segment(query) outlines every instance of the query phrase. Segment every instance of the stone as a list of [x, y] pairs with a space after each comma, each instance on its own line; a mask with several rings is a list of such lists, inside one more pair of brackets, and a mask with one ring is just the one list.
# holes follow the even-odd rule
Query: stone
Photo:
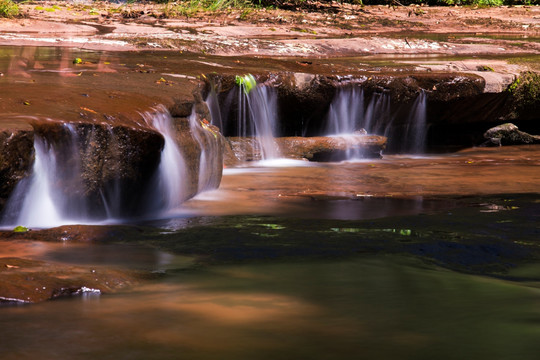
[[27, 125], [22, 127], [18, 126], [8, 129], [0, 130], [0, 209], [2, 209], [11, 193], [14, 189], [17, 183], [23, 178], [29, 175], [31, 169], [33, 158], [33, 131], [31, 127]]
[[92, 293], [97, 294], [113, 292], [134, 285], [148, 275], [131, 271], [124, 271], [112, 269], [103, 269], [95, 270], [89, 266], [75, 266], [37, 260], [14, 257], [2, 257], [0, 261], [0, 275], [3, 279], [0, 283], [0, 304], [13, 304], [34, 303], [66, 296], [81, 295], [85, 293]]
[[328, 161], [338, 161], [345, 160], [350, 153], [353, 153], [355, 157], [368, 158], [380, 158], [382, 150], [386, 147], [387, 138], [382, 136], [357, 134], [342, 136], [296, 137], [285, 137], [276, 139], [280, 153], [285, 157], [295, 159], [304, 159], [321, 162]]
[[536, 144], [540, 144], [540, 136], [536, 135], [531, 135], [525, 132], [520, 131], [517, 126], [511, 123], [505, 123], [487, 130], [484, 134], [484, 138], [488, 140], [481, 145], [486, 146], [492, 146], [515, 145]]
[[[365, 135], [362, 131], [355, 134], [344, 136], [293, 137], [279, 137], [274, 139], [276, 146], [281, 157], [285, 158], [323, 162], [328, 161], [340, 161], [346, 159], [348, 153], [354, 152], [355, 156], [365, 158], [380, 158], [382, 150], [384, 150], [387, 142], [387, 138], [382, 136], [372, 135]], [[229, 149], [225, 164], [227, 166], [234, 166], [243, 161], [254, 161], [261, 160], [261, 155], [257, 145], [257, 141], [251, 137], [227, 137]]]

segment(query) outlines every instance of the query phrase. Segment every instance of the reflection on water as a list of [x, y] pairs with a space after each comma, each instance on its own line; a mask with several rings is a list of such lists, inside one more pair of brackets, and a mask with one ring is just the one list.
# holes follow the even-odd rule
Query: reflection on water
[[69, 358], [138, 359], [347, 359], [353, 358], [400, 359], [536, 359], [540, 348], [538, 341], [540, 294], [537, 290], [497, 280], [475, 277], [424, 266], [407, 259], [385, 256], [344, 261], [312, 262], [213, 267], [204, 271], [180, 272], [159, 283], [154, 283], [123, 294], [55, 301], [26, 307], [2, 308], [0, 335], [3, 343], [0, 352], [3, 359], [27, 359], [60, 357], [69, 354]]

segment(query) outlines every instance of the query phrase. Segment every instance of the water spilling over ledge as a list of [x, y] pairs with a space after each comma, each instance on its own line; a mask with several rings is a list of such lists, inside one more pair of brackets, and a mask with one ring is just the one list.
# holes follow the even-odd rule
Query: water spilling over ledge
[[[91, 61], [65, 68], [58, 68], [73, 51], [25, 49], [33, 61], [21, 61], [16, 53], [3, 80], [12, 92], [0, 105], [4, 127], [1, 132], [2, 144], [0, 204], [5, 214], [4, 222], [15, 224], [22, 208], [29, 209], [28, 193], [44, 193], [35, 189], [43, 188], [51, 190], [41, 203], [48, 203], [53, 218], [71, 218], [78, 222], [157, 216], [173, 212], [186, 200], [200, 192], [219, 187], [224, 156], [227, 167], [243, 161], [280, 158], [332, 161], [360, 158], [379, 158], [383, 149], [385, 153], [420, 154], [466, 147], [483, 142], [483, 132], [494, 124], [514, 116], [521, 129], [535, 133], [534, 100], [525, 111], [515, 112], [513, 93], [506, 91], [495, 93], [488, 89], [485, 78], [475, 74], [408, 72], [398, 73], [339, 70], [336, 74], [283, 71], [283, 61], [269, 63], [270, 69], [263, 72], [255, 59], [244, 59], [245, 74], [244, 81], [233, 66], [220, 66], [221, 73], [207, 71], [216, 64], [188, 55], [170, 62], [163, 57], [145, 54], [136, 63], [127, 65], [110, 54], [92, 53], [86, 54]], [[39, 89], [47, 89], [47, 96], [41, 96]], [[12, 193], [11, 205], [5, 206], [7, 199]], [[167, 73], [154, 74], [163, 67]], [[53, 99], [64, 99], [52, 106]], [[205, 75], [193, 76], [194, 70]], [[141, 89], [136, 94], [130, 87]], [[32, 81], [20, 81], [21, 76]]]
[[32, 118], [34, 158], [32, 168], [28, 170], [28, 176], [21, 179], [11, 194], [3, 213], [2, 224], [6, 226], [23, 225], [29, 227], [47, 227], [73, 223], [91, 223], [149, 216], [154, 217], [178, 209], [182, 202], [201, 191], [218, 187], [222, 172], [221, 150], [221, 138], [216, 131], [203, 126], [196, 112], [188, 119], [173, 119], [166, 108], [162, 106], [140, 115], [148, 125], [147, 129], [103, 124], [66, 123], [49, 119]]

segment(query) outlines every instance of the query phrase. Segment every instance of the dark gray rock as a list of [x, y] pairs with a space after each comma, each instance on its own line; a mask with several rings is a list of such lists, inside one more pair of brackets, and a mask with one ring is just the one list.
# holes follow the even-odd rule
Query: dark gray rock
[[484, 136], [487, 140], [482, 146], [492, 146], [515, 145], [540, 144], [540, 136], [530, 134], [520, 131], [517, 126], [511, 123], [505, 123], [487, 130], [484, 134]]

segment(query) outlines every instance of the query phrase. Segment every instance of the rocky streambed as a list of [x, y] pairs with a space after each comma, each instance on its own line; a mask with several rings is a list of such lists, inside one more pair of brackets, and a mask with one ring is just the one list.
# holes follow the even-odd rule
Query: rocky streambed
[[[114, 12], [114, 5], [93, 10], [60, 5], [54, 11], [39, 10], [35, 5], [23, 5], [26, 17], [1, 22], [0, 43], [0, 53], [0, 208], [9, 213], [7, 202], [19, 182], [30, 179], [36, 159], [36, 139], [45, 139], [44, 148], [56, 158], [55, 172], [63, 175], [53, 184], [69, 203], [85, 203], [85, 215], [96, 221], [116, 217], [139, 222], [153, 205], [168, 203], [168, 199], [144, 189], [157, 187], [155, 177], [168, 139], [151, 119], [168, 115], [173, 135], [185, 162], [180, 201], [188, 200], [200, 192], [221, 187], [218, 201], [198, 197], [185, 203], [191, 214], [231, 215], [260, 213], [270, 215], [312, 214], [307, 218], [318, 218], [309, 208], [317, 208], [323, 219], [353, 215], [362, 218], [381, 207], [390, 209], [380, 217], [398, 216], [414, 197], [455, 199], [464, 196], [536, 193], [535, 147], [512, 151], [506, 161], [488, 150], [480, 155], [466, 152], [438, 159], [400, 162], [399, 153], [445, 153], [489, 142], [495, 145], [513, 144], [517, 129], [507, 136], [495, 131], [484, 135], [487, 129], [512, 121], [523, 133], [540, 134], [538, 115], [538, 8], [534, 7], [477, 10], [466, 8], [357, 7], [342, 5], [333, 12], [311, 13], [263, 10], [243, 18], [233, 12], [182, 19], [163, 16], [155, 6], [131, 5]], [[166, 270], [153, 265], [140, 271], [64, 263], [43, 255], [41, 241], [50, 238], [46, 253], [53, 253], [58, 244], [112, 242], [125, 238], [139, 239], [140, 228], [81, 227], [13, 233], [10, 229], [3, 233], [1, 268], [4, 277], [0, 297], [6, 302], [36, 302], [61, 296], [113, 292], [154, 277]], [[237, 132], [239, 112], [235, 102], [241, 88], [235, 79], [251, 73], [259, 86], [274, 92], [277, 118], [274, 143], [282, 156], [299, 160], [341, 160], [352, 147], [361, 150], [365, 163], [344, 168], [321, 164], [290, 170], [260, 178], [259, 169], [246, 175], [228, 174], [221, 183], [224, 160], [227, 167], [246, 166], [261, 158], [261, 150], [251, 137]], [[339, 98], [357, 99], [341, 106], [349, 110], [361, 99], [364, 107], [359, 111], [381, 121], [367, 129], [354, 128], [356, 138], [326, 137], [331, 110], [340, 118]], [[423, 118], [422, 133], [411, 127], [408, 116], [419, 110]], [[176, 251], [204, 258], [205, 245], [198, 249], [196, 243]], [[411, 138], [422, 138], [422, 148], [402, 147], [404, 134]], [[230, 259], [251, 246], [222, 251], [216, 258]], [[263, 225], [240, 221], [247, 228], [263, 237], [277, 235], [255, 230]], [[520, 180], [499, 179], [503, 167], [506, 173], [520, 171]], [[357, 202], [373, 197], [382, 201], [375, 204]], [[407, 200], [405, 205], [386, 199], [394, 197]], [[156, 248], [175, 252], [161, 242]], [[182, 235], [197, 240], [197, 232]], [[510, 261], [525, 261], [526, 256], [517, 256]], [[372, 251], [373, 242], [361, 251]], [[487, 166], [495, 160], [499, 168]], [[299, 245], [301, 254], [309, 252]]]

